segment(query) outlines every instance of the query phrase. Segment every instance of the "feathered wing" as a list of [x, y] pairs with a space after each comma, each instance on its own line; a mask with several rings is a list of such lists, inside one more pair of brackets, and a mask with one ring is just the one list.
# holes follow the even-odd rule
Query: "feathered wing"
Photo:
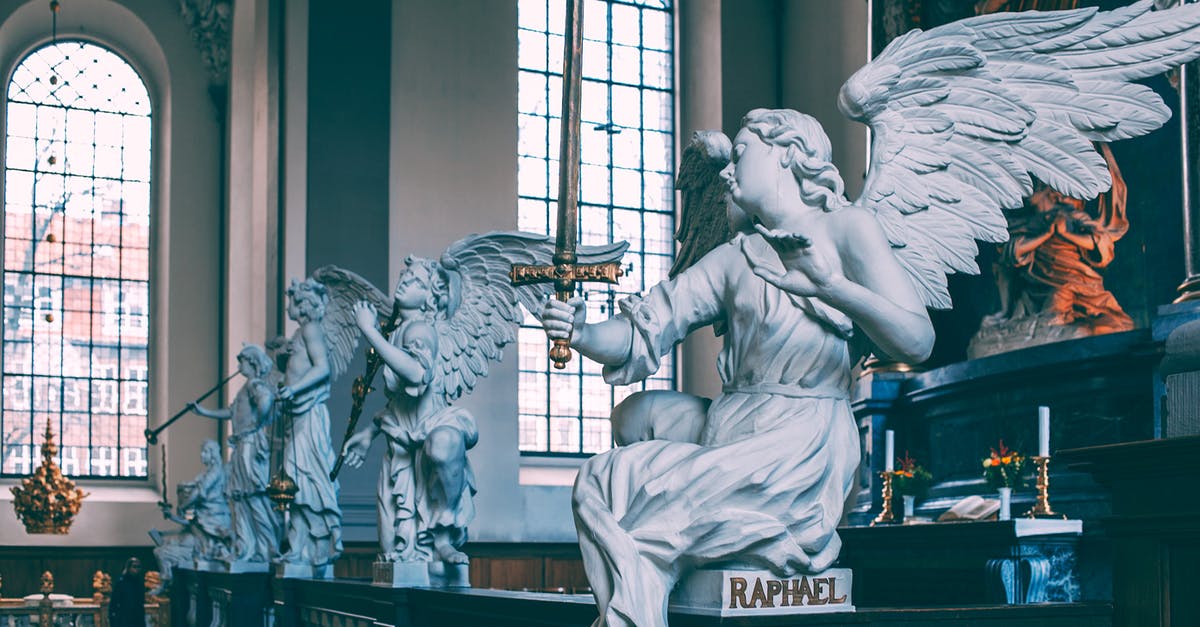
[[[449, 279], [452, 303], [445, 318], [436, 321], [439, 343], [440, 391], [448, 402], [472, 391], [479, 380], [487, 375], [490, 362], [501, 358], [502, 349], [516, 339], [516, 328], [523, 319], [520, 305], [533, 313], [537, 313], [551, 292], [552, 284], [511, 285], [509, 272], [513, 264], [550, 265], [554, 254], [554, 237], [514, 231], [469, 236], [455, 243], [442, 255], [440, 262]], [[619, 261], [628, 246], [624, 241], [602, 246], [578, 246], [578, 263], [585, 264]]]
[[839, 97], [839, 107], [846, 116], [869, 125], [873, 132], [871, 163], [859, 204], [872, 209], [928, 307], [950, 308], [946, 277], [949, 272], [977, 273], [975, 240], [999, 242], [1008, 238], [1002, 209], [1017, 208], [1032, 191], [1031, 174], [1067, 196], [1091, 199], [1111, 186], [1109, 169], [1092, 144], [1140, 136], [1160, 127], [1171, 113], [1154, 91], [1130, 81], [1160, 73], [1200, 56], [1200, 4], [1156, 12], [1151, 0], [1144, 0], [1112, 12], [1097, 12], [1095, 8], [1049, 12], [1002, 13], [967, 19], [924, 32], [917, 30], [901, 36], [845, 83]]
[[355, 322], [353, 306], [360, 301], [370, 302], [380, 312], [389, 312], [392, 308], [391, 299], [365, 279], [353, 272], [332, 265], [322, 267], [314, 272], [312, 278], [326, 286], [329, 298], [322, 323], [327, 345], [332, 378], [336, 379], [344, 373], [353, 357], [361, 334]]
[[675, 187], [682, 192], [682, 208], [680, 224], [675, 236], [681, 247], [668, 275], [672, 278], [695, 263], [707, 253], [732, 238], [735, 231], [730, 219], [731, 202], [728, 187], [719, 174], [729, 164], [731, 155], [731, 140], [719, 131], [696, 131], [682, 154]]

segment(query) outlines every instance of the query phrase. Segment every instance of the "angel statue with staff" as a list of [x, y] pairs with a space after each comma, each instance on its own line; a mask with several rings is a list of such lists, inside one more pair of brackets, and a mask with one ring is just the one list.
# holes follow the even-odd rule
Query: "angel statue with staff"
[[330, 294], [327, 286], [315, 278], [308, 278], [302, 282], [294, 280], [287, 291], [289, 301], [287, 311], [289, 318], [299, 324], [299, 328], [280, 351], [280, 357], [286, 361], [282, 385], [278, 391], [278, 399], [282, 404], [283, 433], [282, 452], [283, 471], [294, 481], [297, 491], [288, 511], [285, 535], [286, 551], [277, 559], [297, 575], [325, 577], [332, 576], [332, 564], [342, 552], [341, 511], [337, 500], [338, 486], [329, 475], [335, 456], [332, 448], [327, 404], [331, 380], [344, 372], [355, 347], [356, 333], [344, 323], [345, 312], [327, 309]]
[[[550, 287], [544, 285], [512, 286], [508, 272], [513, 264], [548, 264], [553, 256], [554, 241], [546, 236], [519, 232], [500, 232], [470, 236], [453, 244], [438, 260], [410, 257], [390, 301], [366, 282], [352, 288], [344, 283], [337, 291], [342, 294], [359, 293], [362, 299], [354, 306], [355, 320], [364, 337], [383, 362], [386, 405], [368, 426], [349, 438], [343, 448], [350, 467], [360, 467], [374, 438], [382, 434], [388, 442], [378, 484], [378, 519], [381, 549], [387, 561], [429, 564], [428, 574], [449, 573], [469, 560], [462, 550], [473, 515], [474, 478], [466, 453], [479, 439], [475, 421], [468, 411], [452, 404], [488, 374], [490, 361], [500, 359], [503, 347], [516, 339], [516, 328], [523, 316], [521, 306], [537, 312]], [[619, 260], [627, 245], [623, 243], [597, 247], [581, 247], [580, 258], [584, 263]], [[378, 327], [378, 310], [395, 311], [395, 328], [386, 338]], [[465, 579], [446, 578], [441, 582], [465, 586]]]
[[[588, 324], [582, 301], [547, 302], [541, 314], [546, 332], [603, 365], [605, 380], [621, 386], [647, 377], [691, 330], [718, 322], [724, 345], [717, 364], [724, 390], [713, 400], [667, 391], [636, 393], [614, 408], [612, 418], [617, 448], [586, 461], [575, 484], [573, 503], [584, 563], [599, 610], [598, 626], [665, 627], [668, 593], [690, 569], [712, 564], [769, 569], [779, 576], [818, 572], [831, 566], [841, 550], [836, 530], [861, 455], [848, 398], [853, 364], [868, 351], [913, 364], [928, 357], [935, 337], [926, 307], [950, 307], [946, 272], [976, 272], [976, 240], [999, 242], [1007, 236], [1002, 209], [1019, 207], [1033, 189], [1031, 175], [1070, 197], [1092, 198], [1110, 186], [1108, 168], [1091, 144], [1142, 135], [1163, 124], [1170, 112], [1150, 89], [1130, 82], [1200, 56], [1200, 5], [1156, 12], [1148, 0], [1107, 13], [1091, 10], [987, 15], [901, 36], [844, 84], [839, 99], [840, 111], [872, 128], [871, 164], [861, 198], [847, 201], [827, 136], [814, 118], [789, 110], [751, 110], [733, 141], [726, 166], [717, 141], [700, 141], [684, 155], [681, 177], [686, 197], [709, 198], [709, 214], [683, 218], [687, 225], [740, 225], [743, 232], [707, 233], [701, 250], [684, 245], [684, 265], [671, 279], [621, 304], [619, 315]], [[722, 178], [736, 207], [727, 213], [724, 195], [712, 191]]]

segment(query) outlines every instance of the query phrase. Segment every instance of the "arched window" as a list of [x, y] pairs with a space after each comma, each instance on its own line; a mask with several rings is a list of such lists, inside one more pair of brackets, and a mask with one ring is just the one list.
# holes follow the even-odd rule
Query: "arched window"
[[[588, 285], [589, 318], [596, 321], [611, 314], [617, 300], [665, 280], [673, 259], [674, 80], [672, 3], [668, 0], [589, 0], [585, 3], [581, 127], [580, 244], [597, 244], [626, 239], [631, 245], [623, 262], [627, 273], [615, 289]], [[674, 386], [674, 360], [664, 359], [659, 372], [641, 384], [613, 388], [603, 381], [599, 365], [576, 356], [564, 371], [550, 368], [544, 333], [532, 318], [519, 332], [519, 448], [525, 454], [591, 454], [609, 449], [612, 444], [608, 416], [613, 405], [638, 389], [668, 389]], [[563, 0], [520, 0], [518, 6], [519, 228], [535, 232], [552, 232], [555, 226], [562, 77], [564, 6]]]
[[83, 41], [60, 41], [37, 48], [17, 65], [8, 83], [5, 117], [4, 186], [2, 412], [0, 416], [0, 474], [28, 474], [38, 458], [37, 451], [47, 420], [58, 435], [63, 472], [74, 477], [147, 477], [145, 430], [147, 423], [148, 385], [151, 109], [147, 88], [131, 64], [103, 46]]

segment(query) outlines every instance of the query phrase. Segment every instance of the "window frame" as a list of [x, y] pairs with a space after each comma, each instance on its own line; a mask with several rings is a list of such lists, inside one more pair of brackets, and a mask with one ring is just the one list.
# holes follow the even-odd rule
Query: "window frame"
[[[610, 7], [605, 16], [607, 64], [611, 64], [615, 47], [632, 48], [638, 52], [639, 71], [637, 81], [631, 83], [614, 78], [611, 66], [606, 69], [604, 79], [584, 75], [585, 86], [589, 81], [606, 89], [607, 124], [581, 120], [581, 144], [589, 131], [603, 132], [615, 126], [636, 132], [639, 145], [639, 167], [635, 170], [640, 176], [642, 197], [637, 206], [617, 202], [615, 191], [618, 185], [615, 172], [628, 170], [615, 164], [615, 133], [607, 132], [607, 157], [604, 166], [608, 176], [607, 203], [587, 202], [580, 193], [580, 243], [586, 242], [587, 234], [584, 224], [587, 207], [606, 209], [609, 238], [616, 238], [616, 210], [635, 212], [641, 224], [636, 259], [643, 267], [634, 269], [641, 274], [645, 269], [644, 259], [652, 257], [663, 263], [661, 278], [643, 278], [642, 292], [663, 280], [674, 259], [676, 248], [673, 238], [678, 218], [678, 198], [673, 186], [678, 164], [679, 94], [678, 1], [665, 0], [661, 6], [629, 0], [601, 0]], [[518, 340], [518, 449], [523, 465], [538, 465], [539, 458], [552, 465], [589, 458], [597, 452], [587, 452], [585, 419], [608, 421], [609, 409], [629, 394], [618, 394], [615, 387], [604, 384], [609, 402], [603, 417], [586, 416], [587, 390], [583, 384], [589, 377], [599, 378], [601, 368], [593, 363], [584, 368], [576, 364], [584, 358], [576, 355], [563, 374], [551, 369], [543, 348], [539, 357], [547, 365], [541, 370], [532, 370], [523, 366], [522, 345]], [[519, 227], [525, 229], [522, 217], [522, 207], [528, 203], [545, 203], [548, 213], [546, 223], [553, 229], [557, 182], [550, 179], [557, 168], [557, 151], [553, 145], [546, 146], [546, 157], [523, 153], [518, 130], [517, 162], [534, 157], [548, 165], [546, 199], [523, 194], [518, 183], [517, 208]], [[545, 65], [542, 69], [527, 69], [518, 52], [518, 129], [524, 117], [536, 117], [552, 125], [561, 119], [550, 114], [558, 108], [557, 103], [547, 103], [548, 110], [542, 113], [522, 109], [520, 101], [522, 78], [527, 74], [546, 77], [547, 102], [556, 91], [551, 82], [562, 73], [554, 71], [554, 45], [547, 43]], [[555, 375], [578, 379], [579, 411], [574, 417], [554, 412], [551, 403]], [[639, 44], [632, 46], [615, 41], [612, 26], [614, 17], [611, 9], [615, 4], [639, 11]], [[639, 96], [637, 126], [631, 127], [614, 121], [614, 87], [636, 89]], [[520, 409], [525, 377], [545, 374], [545, 411], [536, 415]], [[579, 452], [553, 451], [554, 418], [577, 420]], [[666, 50], [647, 45], [644, 36], [644, 11], [656, 11], [665, 14], [667, 42]], [[678, 390], [681, 377], [679, 351], [678, 347], [665, 356], [671, 371], [668, 377], [655, 376], [653, 385], [635, 384], [633, 391], [649, 389]], [[645, 93], [650, 91], [661, 93], [661, 99], [670, 109], [670, 121], [666, 129], [647, 125]], [[545, 420], [540, 429], [546, 440], [546, 450], [521, 449], [521, 419], [531, 417]], [[647, 166], [646, 141], [650, 133], [662, 133], [669, 143], [665, 152], [665, 171]], [[644, 243], [647, 238], [646, 214], [665, 216], [667, 229], [662, 235], [663, 250], [647, 251]], [[664, 77], [666, 86], [657, 86], [646, 80], [647, 51], [667, 56], [670, 66]], [[663, 189], [663, 208], [656, 210], [647, 206], [647, 174], [667, 179], [667, 187]], [[584, 290], [592, 297], [600, 296], [602, 315], [613, 315], [618, 301], [626, 297], [627, 293], [597, 290], [595, 286], [585, 286]], [[531, 30], [522, 24], [518, 2], [517, 37], [523, 32], [540, 33], [546, 37], [562, 28], [551, 23], [554, 18], [546, 0], [546, 31]], [[547, 144], [553, 143], [559, 131], [547, 128]], [[523, 323], [522, 332], [534, 329], [541, 334], [540, 327]], [[587, 38], [585, 23], [585, 51], [592, 40]]]
[[[168, 159], [164, 153], [165, 135], [169, 130], [165, 104], [169, 101], [160, 90], [167, 78], [153, 68], [153, 63], [145, 63], [130, 49], [137, 46], [124, 46], [105, 38], [82, 32], [70, 32], [53, 39], [44, 35], [29, 40], [26, 45], [14, 48], [12, 56], [4, 59], [0, 74], [4, 79], [5, 106], [0, 106], [0, 130], [5, 141], [0, 141], [0, 175], [4, 182], [0, 187], [0, 254], [4, 254], [7, 185], [8, 89], [18, 68], [33, 54], [50, 45], [78, 42], [99, 47], [118, 57], [133, 70], [145, 89], [149, 110], [149, 151], [147, 191], [148, 231], [146, 278], [145, 328], [146, 336], [146, 429], [166, 399], [160, 399], [162, 382], [154, 374], [165, 361], [165, 356], [158, 354], [164, 347], [155, 339], [167, 326], [158, 317], [159, 278], [165, 275], [161, 233], [168, 224], [162, 210], [167, 199], [160, 197], [167, 188], [162, 182], [167, 173]], [[138, 463], [145, 468], [144, 475], [67, 475], [82, 485], [122, 487], [151, 486], [162, 471], [163, 457], [147, 442], [144, 460]], [[32, 469], [40, 463], [40, 450], [44, 425], [34, 424]], [[55, 430], [55, 440], [59, 447], [58, 461], [61, 465], [63, 455], [60, 408], [59, 426]], [[0, 485], [5, 485], [26, 475], [0, 472]], [[112, 461], [119, 471], [123, 452], [118, 448], [113, 448]]]

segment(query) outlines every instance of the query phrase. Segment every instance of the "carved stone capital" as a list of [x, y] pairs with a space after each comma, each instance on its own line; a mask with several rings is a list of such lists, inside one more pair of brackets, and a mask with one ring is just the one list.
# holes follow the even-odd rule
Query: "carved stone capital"
[[224, 85], [228, 82], [232, 18], [232, 0], [179, 0], [179, 10], [189, 29], [193, 41], [202, 56], [211, 81], [215, 85]]

